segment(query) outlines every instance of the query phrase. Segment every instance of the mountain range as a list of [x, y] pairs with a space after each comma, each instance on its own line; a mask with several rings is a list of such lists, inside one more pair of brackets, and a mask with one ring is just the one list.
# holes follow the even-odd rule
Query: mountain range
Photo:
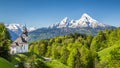
[[[7, 28], [11, 36], [12, 41], [13, 40], [17, 39], [17, 37], [19, 37], [22, 33], [24, 25], [18, 24], [5, 24], [5, 25]], [[33, 31], [37, 29], [36, 27], [30, 27], [29, 29], [28, 27], [28, 32], [29, 32]]]
[[53, 28], [65, 28], [63, 27], [70, 28], [100, 28], [98, 29], [103, 28], [107, 28], [111, 27], [111, 26], [101, 23], [94, 19], [89, 16], [88, 14], [84, 13], [81, 17], [80, 19], [76, 20], [71, 20], [66, 17], [59, 23], [55, 24], [53, 24], [50, 26], [48, 27]]
[[[97, 31], [108, 29], [112, 29], [116, 28], [116, 27], [101, 23], [89, 16], [88, 14], [84, 13], [81, 17], [80, 19], [76, 20], [71, 20], [67, 17], [66, 17], [58, 23], [50, 25], [49, 27], [44, 28], [40, 28], [36, 29], [35, 27], [28, 28], [29, 34], [29, 41], [33, 41], [43, 39], [47, 39], [52, 38], [58, 36], [66, 35], [72, 33], [77, 33], [88, 34], [95, 35], [99, 32]], [[8, 29], [12, 37], [12, 41], [13, 40], [22, 33], [22, 31], [23, 25], [17, 24], [8, 24], [10, 25], [6, 25], [6, 26]]]

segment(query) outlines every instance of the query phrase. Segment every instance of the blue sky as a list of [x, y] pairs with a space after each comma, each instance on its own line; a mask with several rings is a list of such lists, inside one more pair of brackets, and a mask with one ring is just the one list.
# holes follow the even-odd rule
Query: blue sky
[[97, 20], [102, 23], [115, 26], [120, 26], [120, 0], [0, 0], [0, 22], [3, 22], [7, 24], [12, 23], [26, 24], [28, 27], [31, 26], [42, 27], [49, 26], [49, 25], [60, 21], [65, 17], [67, 17], [71, 19], [75, 19], [75, 20], [80, 18], [83, 13], [87, 13], [89, 15], [93, 18]]

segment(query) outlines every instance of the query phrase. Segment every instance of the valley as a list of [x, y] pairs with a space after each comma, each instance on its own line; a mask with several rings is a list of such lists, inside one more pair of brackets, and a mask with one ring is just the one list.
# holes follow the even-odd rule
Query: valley
[[[43, 39], [43, 40], [38, 40], [33, 42], [29, 42], [29, 51], [25, 53], [13, 54], [13, 55], [11, 55], [7, 51], [5, 51], [6, 47], [3, 46], [3, 44], [6, 44], [7, 46], [11, 46], [10, 42], [9, 43], [1, 43], [1, 47], [2, 49], [0, 49], [1, 51], [0, 51], [0, 55], [1, 55], [2, 59], [0, 59], [0, 60], [2, 60], [2, 62], [8, 63], [11, 66], [11, 68], [119, 68], [120, 66], [119, 65], [120, 62], [119, 62], [119, 48], [120, 48], [119, 44], [120, 44], [120, 28], [112, 29], [111, 30], [99, 31], [97, 35], [93, 36], [88, 34], [73, 33], [73, 34], [68, 34], [63, 36], [58, 36], [53, 38], [50, 38], [50, 39]], [[1, 37], [1, 39], [3, 38], [4, 40], [1, 41], [5, 42], [6, 39], [10, 39], [9, 34], [8, 33], [6, 33], [7, 32], [7, 28], [4, 26], [4, 24], [1, 24], [0, 27], [2, 29], [4, 28], [5, 31], [4, 31], [5, 33], [4, 34], [0, 34]], [[6, 39], [4, 39], [5, 37], [4, 36], [7, 36]], [[8, 51], [9, 51], [9, 48], [8, 48]], [[3, 53], [3, 52], [6, 52], [6, 53]], [[8, 42], [7, 40], [6, 42]], [[5, 59], [3, 60], [3, 58]], [[3, 30], [2, 30], [3, 33]], [[4, 67], [4, 64], [3, 67]]]

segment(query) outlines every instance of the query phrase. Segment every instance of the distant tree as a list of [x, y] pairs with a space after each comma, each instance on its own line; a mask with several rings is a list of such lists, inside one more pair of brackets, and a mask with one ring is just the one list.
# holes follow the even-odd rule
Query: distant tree
[[47, 48], [46, 57], [50, 57], [51, 55], [51, 50], [52, 46], [47, 46]]
[[38, 48], [39, 48], [39, 54], [45, 56], [47, 50], [45, 49], [47, 49], [47, 45], [43, 44], [40, 44]]
[[67, 46], [63, 46], [61, 52], [61, 58], [60, 59], [63, 64], [67, 64], [67, 60], [69, 56], [69, 52], [67, 48], [65, 47]]
[[86, 39], [87, 43], [87, 47], [90, 48], [93, 38], [94, 37], [90, 35], [88, 36], [87, 37], [87, 41]]
[[102, 32], [104, 31], [99, 31], [98, 35], [94, 37], [92, 41], [91, 46], [90, 48], [93, 49], [98, 52], [99, 51], [107, 47], [106, 42], [107, 41], [105, 33]]
[[80, 60], [81, 55], [79, 51], [77, 50], [79, 49], [73, 49], [69, 56], [68, 60], [67, 61], [68, 66], [71, 68], [82, 68], [82, 67], [81, 58]]
[[95, 68], [95, 64], [94, 66], [95, 62], [94, 61], [96, 56], [96, 52], [93, 51], [95, 50], [90, 50], [88, 49], [84, 46], [82, 46], [80, 50], [82, 63], [83, 67], [84, 68]]
[[59, 52], [60, 50], [56, 48], [58, 47], [56, 43], [55, 42], [52, 46], [52, 58], [57, 59], [61, 58], [60, 57], [60, 53]]

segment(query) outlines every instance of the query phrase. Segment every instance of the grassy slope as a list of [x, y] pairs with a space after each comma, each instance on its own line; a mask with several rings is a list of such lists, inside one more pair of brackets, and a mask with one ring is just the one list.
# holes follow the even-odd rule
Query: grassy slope
[[4, 59], [0, 57], [0, 68], [14, 68], [14, 67], [11, 63]]
[[110, 59], [110, 54], [109, 53], [114, 49], [118, 47], [120, 47], [118, 44], [114, 44], [113, 46], [106, 48], [98, 52], [98, 54], [100, 58], [101, 62], [108, 61], [109, 57]]
[[[51, 68], [69, 68], [69, 67], [56, 60], [53, 60], [49, 62], [45, 62], [46, 65]], [[20, 62], [20, 58], [24, 58], [24, 59], [30, 56], [30, 54], [29, 56], [26, 52], [26, 54], [20, 54], [14, 55], [14, 60], [11, 62], [14, 64], [16, 64]], [[41, 59], [42, 59], [42, 58], [41, 57]], [[0, 66], [0, 68], [1, 68], [1, 67]]]
[[53, 60], [49, 62], [46, 62], [47, 66], [49, 66], [51, 68], [69, 68], [69, 67], [56, 60]]

